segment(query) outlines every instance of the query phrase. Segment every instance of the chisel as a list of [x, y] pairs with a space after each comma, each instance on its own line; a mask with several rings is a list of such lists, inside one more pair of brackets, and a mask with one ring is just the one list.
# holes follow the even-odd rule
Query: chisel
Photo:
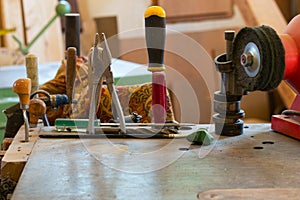
[[145, 19], [145, 31], [149, 62], [148, 66], [148, 70], [152, 72], [152, 110], [154, 119], [154, 123], [165, 123], [166, 119], [166, 78], [164, 62], [164, 52], [166, 32], [166, 16], [165, 12], [163, 8], [159, 6], [151, 6], [146, 10], [144, 15]]
[[28, 142], [29, 140], [29, 125], [28, 118], [26, 112], [26, 111], [29, 107], [30, 97], [31, 83], [31, 79], [27, 78], [22, 78], [17, 80], [16, 80], [13, 85], [13, 91], [18, 94], [20, 102], [20, 108], [22, 111], [25, 124], [25, 142]]

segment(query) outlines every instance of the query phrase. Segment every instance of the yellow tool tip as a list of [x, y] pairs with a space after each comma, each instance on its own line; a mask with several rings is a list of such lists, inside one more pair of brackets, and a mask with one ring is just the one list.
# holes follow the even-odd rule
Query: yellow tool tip
[[147, 9], [144, 14], [144, 17], [147, 18], [153, 15], [155, 15], [163, 18], [167, 17], [166, 16], [165, 10], [162, 7], [158, 6], [152, 6], [148, 8]]

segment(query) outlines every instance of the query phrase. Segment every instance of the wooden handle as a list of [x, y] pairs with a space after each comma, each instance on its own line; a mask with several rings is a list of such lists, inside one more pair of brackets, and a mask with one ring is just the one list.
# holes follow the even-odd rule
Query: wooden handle
[[29, 103], [29, 108], [28, 110], [29, 114], [29, 118], [30, 126], [33, 126], [37, 124], [40, 117], [44, 115], [46, 112], [46, 105], [43, 100], [37, 99], [31, 99]]
[[144, 18], [145, 16], [146, 41], [148, 53], [149, 63], [148, 70], [153, 72], [154, 71], [163, 71], [165, 70], [164, 63], [164, 51], [165, 43], [166, 29], [165, 31], [166, 23], [166, 15], [164, 9], [159, 6], [151, 6], [145, 11]]
[[29, 105], [30, 98], [31, 86], [31, 79], [27, 78], [23, 78], [16, 80], [13, 85], [13, 91], [18, 94], [20, 102], [20, 105]]
[[68, 97], [69, 102], [71, 103], [73, 98], [73, 89], [76, 76], [76, 48], [74, 47], [69, 47], [67, 51], [67, 58], [66, 75], [66, 93]]
[[38, 88], [39, 84], [38, 73], [38, 59], [35, 55], [31, 54], [28, 54], [25, 59], [26, 65], [27, 78], [30, 78], [31, 80], [31, 92], [35, 92]]

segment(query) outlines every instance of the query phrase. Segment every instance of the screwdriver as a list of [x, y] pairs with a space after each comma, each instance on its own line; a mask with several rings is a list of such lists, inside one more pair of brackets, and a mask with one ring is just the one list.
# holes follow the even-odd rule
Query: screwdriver
[[154, 119], [154, 123], [165, 123], [166, 119], [166, 109], [167, 105], [166, 100], [166, 78], [164, 62], [164, 52], [166, 32], [166, 16], [165, 12], [163, 8], [159, 6], [152, 6], [147, 8], [144, 14], [145, 20], [145, 32], [149, 63], [148, 66], [148, 71], [152, 71], [152, 110]]

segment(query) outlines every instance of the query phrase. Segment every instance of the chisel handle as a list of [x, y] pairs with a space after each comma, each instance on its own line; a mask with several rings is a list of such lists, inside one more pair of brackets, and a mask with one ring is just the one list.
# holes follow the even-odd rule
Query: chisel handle
[[28, 54], [25, 59], [26, 66], [27, 78], [30, 78], [31, 80], [31, 92], [35, 92], [38, 88], [39, 84], [38, 73], [38, 60], [37, 56], [36, 56], [32, 54]]
[[20, 103], [20, 108], [24, 110], [28, 109], [30, 100], [31, 84], [31, 79], [27, 78], [23, 78], [16, 80], [13, 85], [13, 92], [17, 93], [19, 97]]
[[29, 112], [29, 126], [33, 128], [37, 126], [38, 122], [38, 121], [46, 112], [46, 104], [42, 100], [34, 98], [30, 100], [28, 112]]
[[164, 49], [165, 45], [166, 29], [166, 15], [164, 9], [159, 6], [151, 6], [146, 10], [144, 15], [145, 19], [145, 29], [146, 41], [148, 53], [149, 63], [148, 70], [152, 72], [159, 71], [163, 71], [165, 70], [164, 63]]
[[69, 103], [72, 103], [73, 97], [74, 86], [76, 75], [76, 48], [74, 47], [69, 47], [67, 50], [67, 58], [66, 75], [66, 93], [68, 97]]

